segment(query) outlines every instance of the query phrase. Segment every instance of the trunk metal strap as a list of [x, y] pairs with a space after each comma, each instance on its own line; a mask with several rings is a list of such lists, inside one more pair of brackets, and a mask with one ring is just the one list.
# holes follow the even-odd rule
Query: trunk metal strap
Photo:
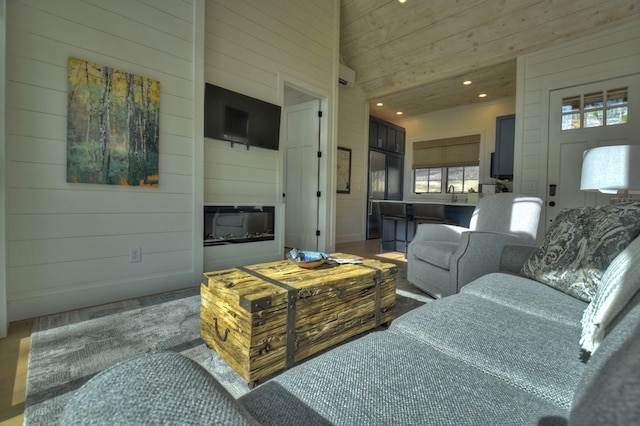
[[375, 267], [363, 264], [356, 264], [356, 265], [373, 270], [374, 271], [375, 291], [375, 323], [376, 329], [380, 324], [380, 317], [381, 295], [381, 270]]
[[297, 289], [293, 287], [252, 270], [242, 266], [238, 266], [237, 269], [277, 286], [287, 291], [287, 309], [286, 332], [286, 351], [285, 368], [289, 368], [293, 366], [295, 362], [295, 318], [297, 295]]

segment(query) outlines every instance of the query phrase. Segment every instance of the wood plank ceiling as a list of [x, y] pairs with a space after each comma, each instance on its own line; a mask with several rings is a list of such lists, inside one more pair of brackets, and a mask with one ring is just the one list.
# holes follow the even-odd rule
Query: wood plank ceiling
[[[397, 0], [341, 0], [341, 27], [340, 46], [341, 62], [356, 71], [356, 84], [363, 89], [370, 102], [371, 115], [390, 121], [398, 118], [395, 111], [403, 111], [404, 118], [457, 106], [514, 96], [516, 89], [516, 57], [628, 22], [640, 20], [640, 0], [436, 0], [407, 0], [403, 5]], [[465, 80], [471, 80], [473, 84], [466, 86], [461, 84]], [[487, 98], [478, 98], [479, 93], [487, 93]], [[376, 102], [384, 102], [384, 107], [376, 107]]]

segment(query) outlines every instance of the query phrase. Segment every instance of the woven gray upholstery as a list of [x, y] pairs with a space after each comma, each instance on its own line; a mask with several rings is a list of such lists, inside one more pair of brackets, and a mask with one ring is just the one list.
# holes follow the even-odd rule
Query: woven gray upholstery
[[500, 272], [507, 272], [519, 275], [522, 266], [536, 249], [536, 247], [531, 245], [509, 244], [504, 247], [502, 253], [500, 261]]
[[577, 426], [594, 425], [640, 425], [640, 293], [638, 293], [614, 322], [602, 344], [592, 356], [576, 390], [569, 424]]
[[543, 399], [445, 354], [410, 337], [384, 331], [372, 334], [332, 350], [319, 357], [298, 365], [238, 399], [260, 423], [270, 425], [322, 424], [326, 422], [338, 425], [484, 425], [494, 424], [537, 425], [539, 421], [550, 420], [549, 424], [563, 424], [568, 411]]
[[121, 425], [245, 425], [256, 423], [224, 388], [201, 366], [189, 358], [177, 353], [158, 353], [134, 358], [117, 364], [94, 377], [82, 386], [69, 402], [59, 420], [59, 425], [102, 425], [106, 426]]
[[585, 365], [579, 360], [580, 351], [579, 340], [581, 328], [578, 324], [572, 327], [562, 323], [533, 316], [523, 311], [515, 309], [469, 294], [460, 294], [455, 297], [443, 298], [406, 314], [393, 322], [389, 330], [416, 340], [489, 374], [565, 408], [569, 408], [575, 387]]
[[549, 320], [561, 322], [567, 325], [580, 327], [580, 322], [583, 312], [588, 304], [548, 286], [540, 286], [537, 282], [523, 277], [506, 275], [501, 273], [494, 273], [482, 277], [462, 289], [460, 293], [472, 294], [478, 297], [490, 300], [510, 308], [515, 309]]

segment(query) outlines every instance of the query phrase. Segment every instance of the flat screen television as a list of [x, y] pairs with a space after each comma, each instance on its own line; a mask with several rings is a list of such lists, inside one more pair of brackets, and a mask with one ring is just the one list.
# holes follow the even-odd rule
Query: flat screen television
[[204, 118], [204, 136], [207, 137], [246, 145], [275, 150], [279, 150], [281, 107], [207, 83], [205, 83]]

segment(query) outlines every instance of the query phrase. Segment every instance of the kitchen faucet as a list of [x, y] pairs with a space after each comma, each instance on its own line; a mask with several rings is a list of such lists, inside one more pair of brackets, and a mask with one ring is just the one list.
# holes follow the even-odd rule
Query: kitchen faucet
[[457, 201], [457, 198], [455, 194], [455, 187], [452, 185], [450, 185], [447, 190], [448, 193], [449, 191], [452, 195], [451, 196], [451, 202], [454, 203]]

